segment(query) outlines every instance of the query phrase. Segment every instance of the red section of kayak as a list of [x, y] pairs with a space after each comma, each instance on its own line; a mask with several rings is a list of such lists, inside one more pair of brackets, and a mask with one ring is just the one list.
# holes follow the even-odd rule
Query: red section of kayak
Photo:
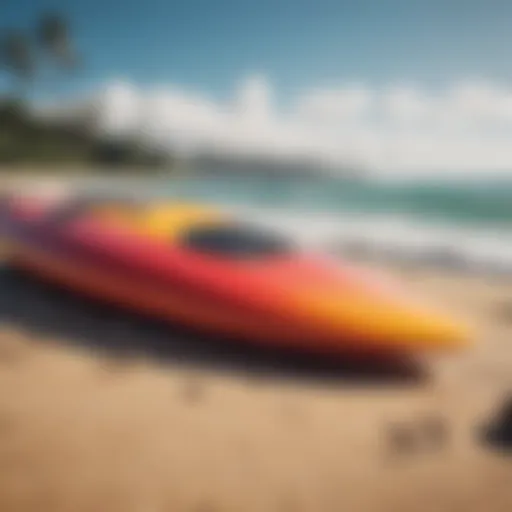
[[[399, 294], [347, 266], [343, 268], [329, 260], [310, 255], [289, 254], [257, 260], [235, 260], [200, 253], [167, 240], [147, 236], [125, 225], [106, 222], [88, 213], [68, 222], [53, 224], [46, 222], [53, 206], [42, 202], [17, 200], [11, 205], [9, 219], [12, 239], [18, 247], [15, 261], [21, 266], [49, 279], [100, 299], [114, 301], [136, 310], [226, 335], [274, 344], [291, 345], [338, 352], [381, 352], [458, 345], [458, 335], [445, 326], [396, 308], [393, 304], [398, 302]], [[405, 338], [410, 335], [419, 337], [415, 344]]]

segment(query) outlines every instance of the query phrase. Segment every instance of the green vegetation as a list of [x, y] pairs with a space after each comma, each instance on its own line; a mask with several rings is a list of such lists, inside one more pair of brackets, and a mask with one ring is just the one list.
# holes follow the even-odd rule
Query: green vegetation
[[45, 121], [35, 118], [27, 107], [26, 92], [39, 84], [50, 73], [57, 72], [56, 77], [63, 80], [67, 74], [75, 72], [82, 62], [72, 45], [67, 21], [59, 13], [49, 13], [41, 16], [32, 32], [26, 33], [17, 29], [7, 30], [5, 34], [0, 36], [0, 72], [12, 77], [12, 87], [0, 100], [0, 165], [11, 168], [36, 167], [60, 167], [64, 170], [70, 166], [120, 168], [135, 166], [141, 168], [167, 167], [171, 163], [168, 157], [142, 147], [129, 141], [112, 141], [99, 139], [86, 125], [81, 126], [79, 122], [65, 124]]
[[118, 141], [102, 140], [84, 127], [79, 126], [50, 124], [33, 118], [19, 100], [9, 100], [0, 104], [0, 165], [11, 167], [64, 167], [99, 167], [118, 168], [133, 167], [160, 168], [170, 166], [171, 161], [169, 157], [150, 150], [128, 141]]

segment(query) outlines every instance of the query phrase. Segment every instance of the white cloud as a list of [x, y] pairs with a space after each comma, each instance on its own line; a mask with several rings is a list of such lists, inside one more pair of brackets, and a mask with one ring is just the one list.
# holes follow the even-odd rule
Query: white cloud
[[419, 126], [423, 123], [428, 122], [439, 105], [436, 100], [427, 96], [416, 88], [409, 86], [400, 86], [389, 89], [386, 93], [382, 95], [381, 102], [382, 108], [385, 116], [394, 120], [398, 123], [401, 123]]
[[466, 81], [440, 91], [429, 91], [413, 85], [398, 85], [381, 89], [371, 89], [365, 86], [350, 85], [328, 90], [316, 89], [295, 98], [287, 112], [276, 110], [271, 84], [262, 76], [253, 76], [241, 82], [236, 89], [233, 100], [229, 102], [218, 102], [203, 94], [167, 87], [140, 89], [125, 83], [113, 83], [101, 93], [98, 108], [102, 128], [112, 133], [131, 134], [192, 151], [203, 146], [234, 154], [246, 153], [271, 155], [280, 158], [309, 157], [343, 163], [356, 161], [375, 169], [391, 172], [452, 171], [512, 169], [512, 89], [482, 82]]
[[361, 86], [351, 86], [343, 88], [326, 90], [316, 90], [303, 96], [297, 103], [297, 107], [298, 113], [303, 117], [315, 121], [350, 121], [364, 116], [369, 110], [372, 105], [374, 97], [371, 91]]
[[98, 99], [95, 106], [98, 110], [100, 118], [100, 128], [108, 132], [112, 132], [121, 134], [128, 133], [137, 128], [140, 123], [139, 113], [140, 101], [139, 92], [128, 84], [122, 83], [114, 83], [109, 86]]
[[267, 80], [262, 76], [252, 76], [240, 83], [236, 96], [236, 110], [242, 119], [250, 123], [264, 123], [269, 121], [272, 117], [272, 92], [271, 87]]
[[458, 116], [467, 121], [489, 122], [512, 121], [512, 92], [502, 88], [481, 83], [468, 83], [466, 84], [460, 84], [452, 89], [451, 93], [447, 96], [448, 104], [446, 105], [454, 116]]

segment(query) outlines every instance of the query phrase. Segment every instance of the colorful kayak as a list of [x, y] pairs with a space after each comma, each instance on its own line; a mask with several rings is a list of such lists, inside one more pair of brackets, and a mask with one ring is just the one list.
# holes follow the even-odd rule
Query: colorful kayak
[[2, 237], [7, 241], [12, 265], [78, 292], [177, 323], [238, 340], [341, 354], [362, 354], [383, 355], [448, 350], [465, 347], [468, 340], [464, 327], [415, 303], [396, 286], [385, 283], [370, 273], [334, 259], [300, 250], [283, 236], [257, 228], [219, 210], [198, 205], [171, 203], [145, 203], [128, 200], [93, 200], [70, 198], [53, 201], [36, 198], [13, 197], [4, 201], [0, 209]]

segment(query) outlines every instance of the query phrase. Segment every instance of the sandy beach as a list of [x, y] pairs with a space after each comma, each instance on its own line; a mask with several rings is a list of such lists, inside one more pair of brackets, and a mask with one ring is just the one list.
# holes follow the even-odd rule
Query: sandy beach
[[350, 371], [336, 364], [221, 345], [138, 318], [124, 312], [93, 305], [4, 269], [0, 281], [0, 384], [0, 511], [216, 512], [253, 511], [297, 512], [302, 511], [508, 511], [512, 505], [511, 464], [504, 447], [492, 443], [485, 437], [483, 428], [492, 421], [506, 392], [512, 389], [511, 311], [512, 286], [470, 276], [451, 276], [439, 271], [395, 271], [395, 275], [426, 296], [471, 319], [478, 332], [477, 343], [467, 354], [421, 361], [424, 372], [405, 376]]

